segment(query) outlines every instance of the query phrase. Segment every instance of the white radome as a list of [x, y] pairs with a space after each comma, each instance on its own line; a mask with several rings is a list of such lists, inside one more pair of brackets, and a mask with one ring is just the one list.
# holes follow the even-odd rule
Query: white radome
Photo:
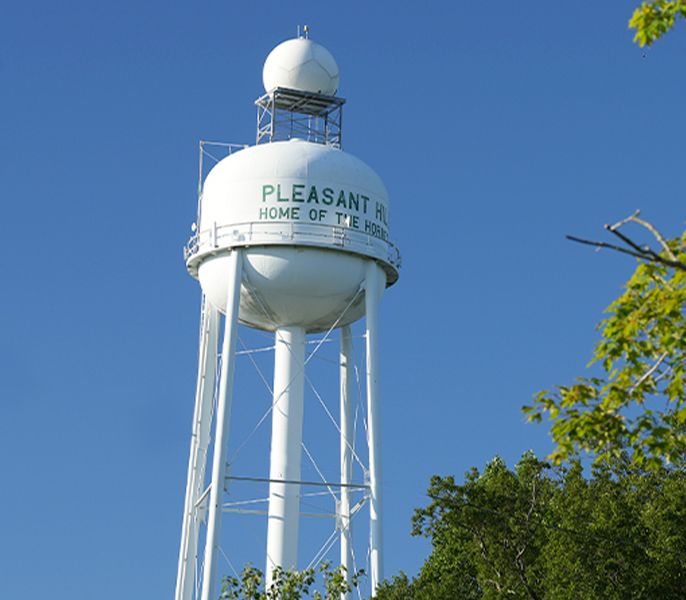
[[278, 87], [293, 89], [306, 92], [319, 93], [327, 95], [335, 95], [339, 85], [339, 69], [335, 60], [329, 51], [318, 43], [306, 38], [298, 38], [285, 41], [273, 49], [266, 59], [263, 70], [263, 83], [267, 93]]

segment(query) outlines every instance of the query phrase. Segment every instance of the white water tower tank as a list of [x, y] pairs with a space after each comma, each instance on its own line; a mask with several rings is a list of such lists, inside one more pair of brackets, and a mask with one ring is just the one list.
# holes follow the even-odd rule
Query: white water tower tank
[[220, 311], [225, 312], [228, 261], [227, 250], [236, 246], [246, 247], [239, 317], [242, 322], [262, 329], [273, 330], [280, 326], [300, 326], [309, 332], [327, 330], [357, 294], [357, 298], [337, 324], [342, 326], [362, 318], [365, 298], [357, 293], [364, 278], [366, 259], [373, 258], [385, 269], [387, 285], [394, 283], [398, 276], [396, 268], [389, 262], [388, 222], [389, 202], [385, 187], [374, 171], [360, 160], [337, 148], [298, 140], [254, 146], [233, 154], [219, 162], [207, 176], [201, 201], [199, 231], [216, 233], [215, 237], [207, 236], [192, 264], [207, 297]]
[[[267, 588], [275, 568], [297, 569], [301, 487], [319, 484], [301, 480], [305, 374], [306, 364], [333, 332], [340, 337], [338, 450], [341, 481], [320, 484], [337, 490], [335, 511], [340, 537], [341, 564], [350, 583], [354, 565], [351, 519], [364, 502], [369, 505], [369, 570], [372, 595], [383, 579], [382, 502], [379, 419], [378, 305], [384, 289], [398, 281], [400, 256], [391, 239], [389, 197], [381, 178], [364, 162], [340, 149], [343, 98], [335, 96], [339, 81], [338, 65], [326, 49], [304, 37], [280, 43], [268, 56], [262, 71], [266, 94], [257, 99], [257, 145], [235, 151], [216, 163], [204, 180], [201, 143], [201, 188], [195, 233], [185, 250], [186, 268], [199, 281], [203, 291], [198, 377], [175, 600], [213, 600], [216, 596], [224, 498], [229, 481], [250, 480], [269, 485], [265, 571]], [[268, 477], [235, 477], [228, 468], [228, 448], [238, 323], [274, 332], [274, 382], [270, 387], [272, 431]], [[364, 317], [367, 464], [355, 482], [352, 458], [361, 461], [354, 447], [353, 403], [354, 367], [351, 324]], [[326, 332], [306, 356], [307, 333]], [[355, 505], [351, 502], [353, 492], [365, 494]], [[199, 542], [204, 538], [204, 560], [200, 560]]]

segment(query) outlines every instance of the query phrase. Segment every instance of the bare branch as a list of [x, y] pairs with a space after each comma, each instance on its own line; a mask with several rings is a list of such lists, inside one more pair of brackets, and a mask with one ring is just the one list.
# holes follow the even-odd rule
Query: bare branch
[[653, 257], [647, 256], [643, 253], [639, 253], [616, 245], [604, 242], [588, 240], [569, 235], [565, 235], [566, 239], [582, 244], [594, 246], [600, 248], [607, 248], [645, 260], [652, 260]]
[[665, 351], [657, 360], [638, 380], [629, 390], [630, 393], [634, 391], [654, 373], [662, 363], [669, 354]]
[[686, 271], [686, 264], [677, 260], [666, 259], [658, 255], [658, 256], [654, 258], [654, 262], [658, 262], [667, 266], [681, 270]]
[[[659, 263], [674, 268], [686, 271], [686, 264], [678, 260], [664, 236], [649, 222], [639, 218], [640, 210], [636, 210], [635, 212], [611, 225], [606, 224], [604, 228], [625, 243], [631, 250], [612, 244], [583, 239], [568, 235], [567, 239], [580, 243], [594, 246], [598, 248], [606, 248], [630, 255], [647, 261]], [[647, 229], [657, 240], [667, 257], [667, 258], [655, 251], [647, 245], [642, 246], [633, 241], [630, 237], [619, 231], [620, 227], [630, 222], [633, 222]]]
[[[623, 219], [612, 225], [605, 225], [605, 229], [611, 232], [635, 250], [639, 252], [650, 256], [652, 260], [677, 268], [683, 268], [678, 266], [680, 263], [671, 249], [663, 235], [649, 222], [639, 218], [640, 211], [638, 210], [627, 218]], [[627, 236], [619, 231], [620, 227], [629, 222], [634, 222], [642, 226], [650, 231], [658, 241], [665, 252], [668, 256], [669, 260], [664, 259], [657, 253], [648, 246], [640, 246]]]
[[628, 237], [612, 226], [606, 225], [605, 224], [604, 228], [609, 231], [620, 239], [632, 248], [638, 252], [645, 255], [649, 258], [656, 258], [658, 255], [647, 246], [640, 246]]
[[627, 236], [623, 234], [618, 230], [612, 228], [606, 225], [605, 228], [618, 237], [628, 245], [633, 248], [638, 252], [643, 254], [647, 260], [660, 263], [677, 268], [682, 268], [680, 262], [675, 259], [673, 260], [665, 259], [648, 246], [640, 246], [637, 244]]
[[654, 236], [672, 261], [678, 262], [676, 257], [662, 234], [650, 223], [633, 215], [630, 220], [644, 227], [650, 231]]
[[623, 219], [612, 225], [606, 225], [606, 229], [613, 231], [618, 228], [627, 223], [630, 222], [640, 214], [640, 210], [638, 209], [631, 215]]
[[[617, 245], [604, 242], [588, 240], [569, 235], [565, 238], [581, 244], [594, 246], [600, 248], [606, 248], [630, 255], [649, 262], [656, 262], [674, 268], [686, 271], [686, 264], [674, 259], [667, 259], [661, 256], [650, 249], [645, 249], [640, 247], [629, 241], [626, 242], [634, 248], [639, 247], [638, 251], [627, 249]], [[630, 240], [617, 231], [611, 231], [625, 241]], [[673, 255], [670, 250], [670, 254]]]
[[[655, 383], [657, 384], [658, 383], [665, 378], [673, 373], [673, 370], [671, 366], [668, 366], [667, 368], [659, 373], [655, 379]], [[670, 402], [668, 397], [667, 399], [668, 403]]]

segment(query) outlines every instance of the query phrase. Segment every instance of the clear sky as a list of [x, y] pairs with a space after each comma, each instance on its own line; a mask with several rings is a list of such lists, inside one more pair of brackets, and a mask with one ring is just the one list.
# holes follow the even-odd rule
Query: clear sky
[[[581, 375], [597, 336], [593, 327], [632, 269], [632, 260], [565, 242], [565, 233], [599, 238], [603, 225], [639, 209], [669, 236], [683, 231], [686, 31], [682, 26], [648, 52], [633, 45], [626, 24], [635, 2], [311, 2], [26, 2], [5, 5], [0, 20], [0, 191], [4, 206], [0, 330], [0, 598], [72, 600], [166, 599], [174, 587], [195, 378], [199, 287], [186, 273], [180, 253], [195, 215], [198, 139], [252, 143], [263, 58], [303, 22], [339, 61], [345, 106], [344, 147], [378, 170], [392, 195], [392, 231], [405, 259], [399, 283], [385, 295], [382, 306], [383, 428], [388, 576], [402, 569], [414, 574], [428, 551], [427, 542], [409, 537], [411, 510], [421, 504], [431, 474], [459, 474], [500, 454], [511, 464], [528, 448], [544, 455], [551, 448], [545, 426], [526, 426], [519, 409], [536, 391]], [[244, 380], [243, 403], [264, 402], [263, 391]], [[305, 432], [312, 445], [337, 444], [333, 433]]]

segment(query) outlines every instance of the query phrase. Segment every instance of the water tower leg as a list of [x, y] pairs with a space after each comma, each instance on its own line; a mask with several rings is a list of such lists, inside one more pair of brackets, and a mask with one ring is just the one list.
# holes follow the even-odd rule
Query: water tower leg
[[195, 576], [200, 518], [198, 501], [203, 491], [207, 449], [209, 442], [209, 433], [217, 362], [218, 312], [207, 299], [203, 298], [202, 309], [198, 371], [192, 429], [191, 444], [188, 467], [188, 475], [184, 508], [175, 600], [192, 600]]
[[[345, 570], [346, 581], [350, 584], [352, 576], [352, 535], [350, 515], [350, 489], [345, 485], [351, 483], [352, 475], [352, 439], [353, 435], [352, 412], [352, 397], [354, 389], [351, 326], [343, 326], [341, 330], [340, 365], [340, 480], [342, 485], [340, 493], [340, 501], [338, 509], [338, 522], [341, 533], [340, 540], [340, 561]], [[348, 594], [341, 594], [341, 600], [345, 600], [351, 596]]]
[[217, 405], [211, 486], [208, 507], [208, 518], [202, 582], [201, 600], [215, 600], [214, 591], [214, 584], [220, 539], [222, 508], [225, 488], [226, 472], [226, 461], [234, 375], [236, 336], [237, 338], [239, 301], [242, 270], [242, 250], [235, 249], [230, 253], [224, 335], [222, 345], [222, 358]]
[[365, 289], [366, 335], [366, 373], [369, 462], [370, 508], [370, 575], [371, 591], [373, 595], [383, 578], [382, 502], [381, 446], [379, 392], [378, 329], [378, 308], [380, 297], [385, 287], [385, 274], [373, 260], [367, 264]]
[[305, 333], [304, 328], [287, 326], [277, 329], [275, 335], [275, 356], [272, 425], [267, 543], [266, 578], [267, 588], [270, 584], [273, 570], [277, 565], [287, 570], [297, 568], [297, 557], [299, 530], [300, 485], [284, 481], [299, 481], [301, 474], [301, 455], [303, 412]]

